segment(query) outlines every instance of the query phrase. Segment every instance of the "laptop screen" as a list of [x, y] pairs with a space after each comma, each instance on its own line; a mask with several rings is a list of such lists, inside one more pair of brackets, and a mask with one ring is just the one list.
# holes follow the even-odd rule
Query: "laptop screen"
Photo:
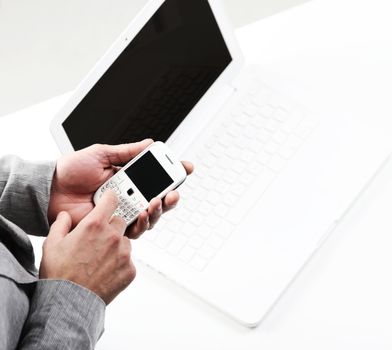
[[207, 0], [166, 0], [96, 84], [62, 124], [75, 150], [97, 143], [116, 144], [134, 142], [149, 138], [165, 142], [231, 62], [232, 58]]

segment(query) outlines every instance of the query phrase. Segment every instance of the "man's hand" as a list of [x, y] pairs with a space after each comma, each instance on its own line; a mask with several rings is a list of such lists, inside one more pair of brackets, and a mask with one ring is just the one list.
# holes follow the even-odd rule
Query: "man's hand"
[[40, 279], [59, 279], [68, 280], [89, 289], [102, 298], [107, 305], [123, 290], [132, 282], [136, 274], [135, 268], [130, 258], [131, 248], [130, 240], [124, 234], [126, 227], [125, 221], [121, 218], [113, 215], [118, 203], [116, 195], [110, 190], [105, 192], [102, 198], [95, 208], [80, 222], [74, 230], [70, 232], [72, 223], [70, 215], [65, 212], [61, 212], [53, 224], [43, 247], [43, 255], [40, 267]]
[[[100, 186], [117, 172], [120, 166], [124, 165], [150, 145], [153, 141], [149, 139], [137, 143], [114, 146], [104, 145], [95, 145], [74, 153], [64, 156], [58, 160], [52, 186], [48, 212], [49, 223], [53, 222], [59, 213], [63, 211], [68, 212], [72, 220], [72, 227], [75, 227], [94, 207], [93, 200], [93, 196], [95, 192]], [[131, 238], [137, 238], [145, 231], [152, 228], [159, 219], [162, 213], [175, 207], [179, 200], [179, 194], [175, 191], [169, 192], [163, 201], [155, 197], [151, 202], [148, 211], [143, 212], [139, 215], [138, 220], [127, 229], [126, 235]], [[193, 167], [191, 163], [183, 162], [184, 167], [188, 174], [192, 173]]]

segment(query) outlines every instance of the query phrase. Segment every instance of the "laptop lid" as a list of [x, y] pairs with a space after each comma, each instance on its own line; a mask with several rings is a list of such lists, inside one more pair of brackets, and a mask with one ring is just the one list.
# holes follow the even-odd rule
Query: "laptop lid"
[[154, 0], [149, 3], [80, 85], [66, 106], [61, 110], [52, 123], [51, 130], [62, 152], [81, 149], [96, 143], [118, 144], [139, 141], [150, 136], [156, 140], [167, 141], [176, 137], [180, 124], [194, 133], [213, 116], [205, 114], [205, 107], [215, 103], [214, 98], [225, 85], [229, 84], [241, 65], [242, 58], [230, 27], [226, 21], [219, 1], [197, 0]]

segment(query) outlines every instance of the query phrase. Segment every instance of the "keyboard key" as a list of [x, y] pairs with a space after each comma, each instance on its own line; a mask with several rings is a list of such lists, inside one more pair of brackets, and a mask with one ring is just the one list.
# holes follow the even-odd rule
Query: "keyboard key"
[[199, 197], [198, 199], [200, 200], [205, 199], [206, 195], [206, 191], [208, 191], [216, 185], [216, 179], [212, 178], [209, 176], [205, 177], [201, 183], [201, 187], [203, 187], [204, 191], [199, 191], [199, 193], [202, 193], [203, 197], [201, 198]]
[[278, 130], [273, 136], [273, 140], [278, 144], [284, 144], [288, 137], [287, 133], [286, 133], [282, 131]]
[[280, 126], [279, 125], [277, 121], [272, 119], [271, 120], [270, 119], [266, 125], [265, 124], [265, 129], [270, 132], [274, 132], [277, 131]]
[[[220, 180], [215, 186], [215, 190], [221, 194], [222, 195], [223, 195], [229, 191], [230, 186], [227, 182]], [[212, 186], [211, 188], [213, 188]]]
[[208, 195], [206, 199], [208, 202], [214, 206], [218, 205], [219, 204], [221, 199], [221, 195], [217, 192], [215, 190], [211, 190]]
[[201, 204], [198, 209], [199, 213], [205, 216], [210, 213], [213, 209], [214, 206], [209, 203], [207, 203], [206, 201]]
[[227, 135], [222, 135], [218, 140], [219, 144], [225, 147], [229, 147], [232, 143], [232, 137], [231, 137]]
[[[182, 227], [184, 223], [178, 219], [176, 218], [173, 219], [168, 222], [167, 223], [167, 229], [173, 232], [179, 232], [180, 228]], [[181, 215], [180, 212], [179, 215]]]
[[201, 224], [204, 220], [203, 221], [203, 216], [200, 214], [196, 212], [195, 212], [191, 215], [190, 220], [190, 222], [196, 226], [200, 226]]
[[200, 250], [199, 249], [198, 253], [200, 256], [205, 258], [205, 259], [209, 260], [215, 256], [216, 252], [216, 250], [207, 244], [204, 244]]
[[267, 89], [263, 88], [261, 88], [252, 100], [253, 103], [260, 107], [261, 106], [265, 105], [266, 103], [269, 99], [271, 94]]
[[290, 117], [290, 114], [285, 110], [281, 108], [278, 108], [275, 112], [273, 116], [275, 120], [276, 120], [283, 123], [287, 121]]
[[203, 224], [203, 226], [199, 228], [198, 228], [197, 232], [198, 236], [205, 240], [206, 239], [211, 236], [214, 229], [210, 226], [208, 226], [205, 224]]
[[160, 232], [154, 241], [155, 244], [159, 247], [163, 249], [170, 243], [173, 238], [174, 237], [172, 233], [168, 231], [163, 231], [161, 232]]
[[180, 260], [187, 263], [188, 262], [192, 259], [196, 252], [196, 250], [195, 249], [188, 246], [185, 246], [181, 251], [178, 256]]
[[237, 159], [232, 169], [236, 172], [240, 174], [245, 171], [248, 165], [246, 162], [242, 161], [242, 159]]
[[261, 106], [259, 112], [260, 114], [268, 118], [269, 118], [273, 117], [275, 109], [272, 106], [265, 104]]
[[249, 142], [248, 141], [247, 149], [252, 152], [255, 153], [257, 153], [263, 148], [264, 144], [265, 143], [260, 142], [257, 138], [255, 139], [254, 139]]
[[256, 176], [259, 174], [264, 167], [261, 163], [257, 162], [253, 162], [253, 163], [249, 165], [249, 169], [248, 169], [250, 173]]
[[238, 159], [241, 150], [235, 146], [233, 145], [229, 147], [228, 147], [226, 151], [226, 154], [229, 158], [234, 159]]
[[213, 178], [216, 179], [220, 180], [222, 177], [224, 173], [224, 168], [216, 166], [208, 172], [208, 175]]
[[251, 151], [248, 149], [244, 149], [241, 153], [241, 160], [245, 162], [246, 163], [250, 163], [255, 157], [255, 153]]
[[266, 144], [271, 138], [271, 134], [265, 129], [259, 129], [256, 136], [257, 140], [263, 144]]
[[248, 138], [249, 139], [251, 139], [255, 138], [258, 132], [258, 129], [251, 125], [248, 125], [250, 126], [245, 127], [242, 132], [244, 136]]
[[229, 210], [229, 207], [226, 205], [222, 203], [220, 203], [215, 207], [214, 212], [219, 216], [224, 218], [227, 214]]
[[199, 255], [195, 255], [192, 260], [190, 264], [192, 267], [199, 271], [203, 271], [207, 265], [209, 261], [203, 258]]
[[197, 249], [201, 248], [204, 243], [204, 241], [200, 238], [198, 236], [194, 236], [189, 240], [188, 244], [189, 246], [194, 248]]
[[[235, 183], [238, 177], [238, 174], [232, 170], [230, 170], [223, 175], [222, 179], [228, 183], [230, 185]], [[237, 164], [234, 165], [234, 166], [237, 171], [238, 169], [238, 167], [236, 167]]]
[[217, 228], [220, 224], [222, 220], [222, 219], [213, 213], [210, 213], [206, 218], [205, 223], [213, 228]]
[[224, 243], [224, 239], [220, 236], [218, 234], [214, 234], [207, 240], [208, 245], [216, 249], [220, 249], [223, 245]]
[[265, 151], [260, 151], [255, 159], [259, 162], [264, 165], [268, 164], [271, 158], [271, 154], [270, 154]]
[[176, 231], [179, 232], [183, 235], [187, 237], [190, 237], [194, 235], [197, 230], [197, 227], [193, 224], [189, 222], [186, 222], [181, 229], [181, 231]]
[[239, 182], [235, 184], [231, 187], [231, 192], [235, 195], [240, 196], [244, 194], [246, 190], [246, 186]]
[[205, 158], [202, 159], [203, 165], [204, 165], [208, 168], [209, 168], [213, 167], [216, 163], [216, 157], [211, 154], [207, 154]]
[[249, 102], [248, 101], [244, 107], [243, 112], [248, 115], [253, 117], [257, 115], [259, 111], [259, 108], [253, 104]]
[[274, 154], [277, 153], [277, 152], [279, 148], [278, 144], [277, 144], [274, 142], [270, 142], [264, 147], [266, 148], [264, 148], [266, 152], [270, 154]]
[[183, 221], [181, 222], [186, 222], [188, 221], [191, 214], [191, 212], [186, 209], [185, 208], [180, 206], [176, 211], [177, 213], [176, 219], [177, 217], [177, 219]]
[[239, 182], [246, 186], [248, 186], [254, 181], [255, 177], [252, 173], [248, 172], [244, 172], [239, 178]]
[[226, 204], [230, 206], [234, 206], [237, 202], [239, 197], [231, 193], [227, 193], [222, 201]]
[[184, 238], [180, 237], [176, 237], [176, 238], [172, 240], [172, 241], [168, 246], [167, 250], [169, 254], [177, 256], [179, 253], [184, 247], [187, 241]]

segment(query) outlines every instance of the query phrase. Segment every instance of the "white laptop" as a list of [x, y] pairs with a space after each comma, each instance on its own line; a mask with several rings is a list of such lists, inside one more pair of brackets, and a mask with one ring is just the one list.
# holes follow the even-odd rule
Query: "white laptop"
[[375, 127], [358, 121], [354, 117], [316, 116], [265, 86], [256, 67], [246, 67], [232, 31], [220, 2], [213, 0], [152, 0], [98, 63], [52, 122], [51, 131], [62, 152], [77, 150], [95, 143], [117, 144], [138, 141], [148, 137], [166, 142], [180, 157], [194, 162], [197, 170], [180, 189], [182, 200], [178, 208], [165, 216], [155, 229], [135, 243], [133, 252], [138, 259], [244, 325], [252, 327], [259, 323], [299, 272], [381, 164], [386, 155], [381, 146], [364, 140], [374, 140]]

